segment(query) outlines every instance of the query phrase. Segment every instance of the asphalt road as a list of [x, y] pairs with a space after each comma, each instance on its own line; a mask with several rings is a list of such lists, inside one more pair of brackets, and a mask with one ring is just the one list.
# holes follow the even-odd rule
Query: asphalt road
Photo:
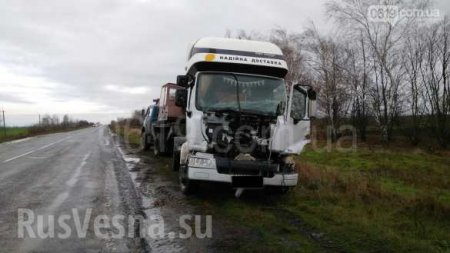
[[[133, 215], [139, 212], [139, 200], [136, 196], [131, 178], [127, 172], [125, 163], [114, 144], [108, 128], [104, 127], [82, 129], [76, 131], [46, 135], [0, 144], [0, 252], [139, 252], [142, 245], [140, 239], [132, 239], [127, 237], [115, 239], [98, 237], [92, 225], [97, 215], [105, 215], [111, 217], [118, 214], [125, 215]], [[19, 214], [19, 208], [29, 209], [33, 212], [34, 220], [30, 228], [37, 238], [32, 238], [28, 230], [24, 227], [24, 238], [19, 238], [18, 224]], [[74, 210], [78, 213], [82, 223], [87, 218], [86, 213], [91, 211], [88, 229], [85, 238], [79, 236], [76, 226]], [[71, 233], [67, 233], [67, 228], [59, 226], [58, 219], [63, 213], [70, 216], [66, 222], [71, 229]], [[50, 227], [56, 227], [53, 235], [46, 239], [39, 235], [39, 227], [43, 231], [42, 235], [49, 231]], [[114, 229], [103, 229], [102, 234], [114, 234]], [[43, 217], [42, 227], [38, 225], [38, 214]], [[54, 226], [49, 221], [52, 214], [54, 218]], [[30, 222], [28, 215], [23, 215], [25, 221]]]

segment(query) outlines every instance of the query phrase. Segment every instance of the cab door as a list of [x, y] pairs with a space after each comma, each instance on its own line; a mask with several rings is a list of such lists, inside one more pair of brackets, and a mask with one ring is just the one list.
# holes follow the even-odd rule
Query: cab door
[[300, 153], [305, 145], [309, 143], [310, 129], [310, 119], [309, 115], [308, 110], [309, 105], [308, 90], [306, 86], [302, 86], [297, 84], [291, 88], [291, 95], [289, 101], [290, 105], [289, 112], [288, 123], [292, 128], [291, 136], [289, 144], [286, 148], [285, 153]]
[[161, 90], [161, 92], [159, 104], [159, 108], [158, 121], [166, 121], [168, 118], [167, 103], [166, 105], [167, 97], [167, 87], [168, 86], [164, 85]]
[[306, 144], [310, 142], [309, 138], [310, 134], [310, 116], [314, 116], [312, 110], [309, 109], [315, 109], [315, 92], [310, 87], [297, 84], [291, 87], [288, 102], [288, 107], [284, 115], [278, 118], [272, 139], [272, 150], [275, 151], [286, 154], [297, 154], [301, 152]]

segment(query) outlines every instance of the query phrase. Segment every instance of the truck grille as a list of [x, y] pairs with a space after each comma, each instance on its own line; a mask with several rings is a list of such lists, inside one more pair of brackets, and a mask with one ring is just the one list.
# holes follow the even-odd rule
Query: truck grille
[[257, 176], [259, 175], [265, 177], [273, 177], [275, 172], [279, 169], [277, 164], [269, 163], [266, 161], [246, 161], [232, 160], [225, 158], [216, 157], [216, 165], [218, 173], [222, 174], [239, 175]]

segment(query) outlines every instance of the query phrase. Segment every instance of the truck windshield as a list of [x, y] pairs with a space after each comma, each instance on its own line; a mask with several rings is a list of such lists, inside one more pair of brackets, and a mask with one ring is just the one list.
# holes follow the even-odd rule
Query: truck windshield
[[275, 116], [279, 105], [285, 104], [286, 100], [286, 93], [284, 79], [273, 78], [260, 76], [245, 75], [228, 73], [202, 73], [198, 76], [196, 98], [196, 103], [197, 109], [204, 111], [226, 111], [247, 112]]

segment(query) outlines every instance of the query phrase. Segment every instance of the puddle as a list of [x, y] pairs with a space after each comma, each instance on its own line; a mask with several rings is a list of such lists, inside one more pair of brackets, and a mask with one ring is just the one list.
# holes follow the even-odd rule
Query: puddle
[[147, 244], [151, 250], [151, 252], [187, 252], [179, 239], [175, 238], [169, 238], [176, 234], [177, 236], [178, 223], [175, 226], [175, 222], [178, 222], [172, 214], [170, 209], [161, 210], [165, 202], [161, 200], [163, 196], [156, 197], [156, 194], [160, 193], [152, 182], [156, 182], [160, 181], [155, 179], [148, 181], [147, 169], [151, 169], [151, 165], [143, 163], [142, 159], [133, 154], [128, 154], [120, 147], [118, 147], [121, 154], [126, 163], [127, 168], [129, 173], [141, 199], [142, 207], [141, 205], [142, 210], [145, 215], [145, 221], [149, 226], [153, 227], [154, 224], [164, 224], [164, 238], [145, 238]]

